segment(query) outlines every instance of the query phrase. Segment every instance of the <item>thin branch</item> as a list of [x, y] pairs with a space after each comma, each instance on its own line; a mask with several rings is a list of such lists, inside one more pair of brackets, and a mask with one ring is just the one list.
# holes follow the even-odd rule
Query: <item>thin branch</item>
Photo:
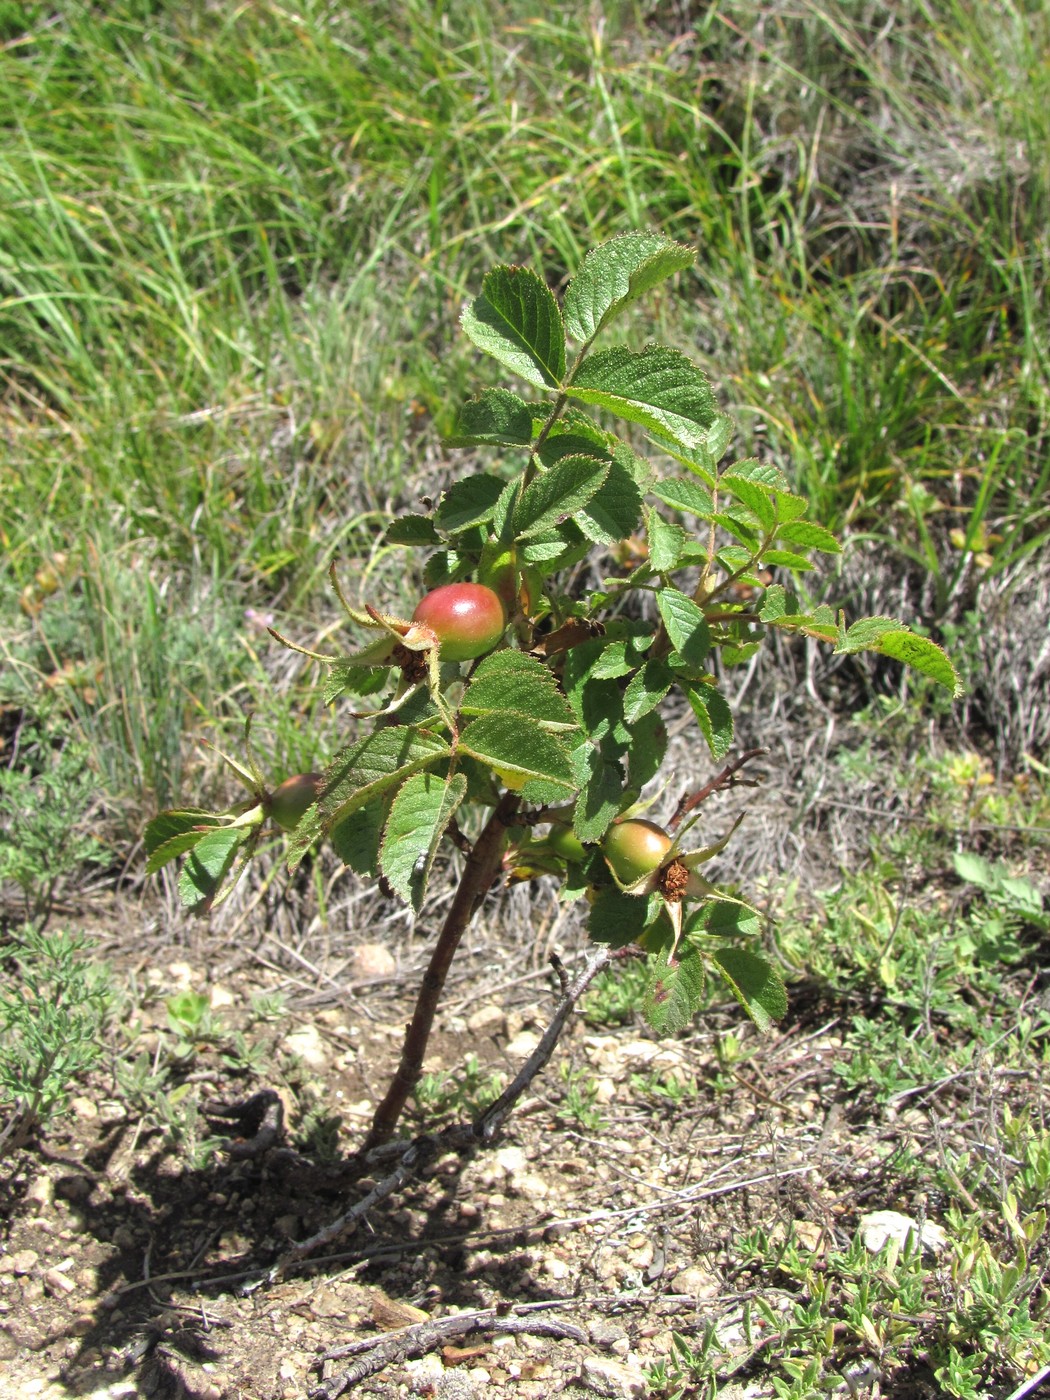
[[718, 774], [696, 792], [683, 796], [668, 825], [672, 830], [681, 822], [683, 818], [717, 792], [741, 785], [756, 785], [758, 780], [740, 779], [735, 776], [744, 765], [757, 757], [770, 753], [767, 747], [756, 747], [745, 751], [730, 763]]
[[589, 958], [584, 967], [562, 993], [548, 1027], [537, 1046], [504, 1092], [471, 1123], [452, 1125], [438, 1133], [420, 1135], [405, 1149], [393, 1169], [348, 1210], [310, 1237], [293, 1245], [270, 1271], [269, 1280], [274, 1280], [317, 1249], [330, 1244], [356, 1227], [372, 1209], [402, 1187], [439, 1156], [451, 1151], [469, 1155], [480, 1145], [488, 1145], [495, 1139], [516, 1104], [548, 1061], [576, 1004], [595, 976], [607, 966], [613, 955], [609, 949], [601, 948]]
[[441, 994], [455, 953], [478, 904], [493, 884], [500, 870], [508, 825], [518, 809], [519, 799], [515, 793], [504, 794], [473, 846], [422, 981], [413, 1016], [406, 1033], [400, 1061], [386, 1094], [375, 1111], [371, 1128], [362, 1147], [363, 1153], [390, 1139], [422, 1071], [423, 1062]]

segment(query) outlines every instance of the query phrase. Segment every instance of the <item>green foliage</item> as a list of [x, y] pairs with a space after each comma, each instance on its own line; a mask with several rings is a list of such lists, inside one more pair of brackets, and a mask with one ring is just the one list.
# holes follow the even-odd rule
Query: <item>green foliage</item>
[[[947, 655], [891, 617], [847, 623], [827, 606], [802, 603], [768, 572], [793, 576], [814, 568], [811, 554], [835, 552], [839, 544], [776, 467], [753, 460], [720, 465], [732, 431], [701, 369], [676, 349], [591, 346], [633, 299], [690, 262], [689, 250], [655, 234], [617, 238], [589, 252], [561, 307], [541, 276], [526, 267], [496, 267], [461, 317], [472, 342], [538, 391], [534, 403], [490, 389], [459, 415], [454, 441], [500, 445], [500, 470], [463, 477], [428, 509], [394, 522], [387, 543], [428, 552], [427, 579], [458, 580], [482, 575], [498, 586], [510, 614], [504, 644], [467, 669], [440, 661], [435, 634], [421, 623], [350, 605], [335, 587], [350, 623], [371, 633], [371, 642], [343, 656], [306, 652], [330, 668], [329, 701], [352, 691], [355, 670], [368, 675], [372, 728], [337, 752], [290, 843], [293, 864], [324, 836], [361, 873], [379, 875], [419, 912], [445, 834], [511, 795], [524, 833], [518, 869], [542, 854], [527, 830], [554, 817], [570, 821], [584, 858], [566, 858], [547, 846], [535, 871], [564, 875], [568, 888], [590, 894], [590, 933], [599, 942], [642, 942], [654, 955], [644, 1005], [652, 1026], [668, 1034], [684, 1027], [702, 1003], [708, 978], [721, 980], [761, 1029], [787, 1009], [783, 980], [766, 955], [751, 948], [760, 922], [745, 901], [701, 878], [696, 867], [722, 852], [731, 834], [701, 849], [690, 849], [685, 821], [656, 872], [621, 886], [596, 848], [614, 820], [632, 811], [644, 785], [660, 771], [665, 740], [662, 707], [685, 698], [715, 759], [725, 754], [732, 739], [732, 714], [712, 668], [712, 651], [741, 660], [772, 632], [813, 636], [847, 655], [864, 649], [899, 658], [954, 693], [958, 683]], [[204, 912], [229, 889], [228, 877], [252, 854], [268, 800], [251, 753], [245, 766], [228, 759], [256, 802], [213, 819], [196, 812], [162, 813], [146, 831], [152, 869], [184, 855], [179, 887], [185, 905]], [[573, 596], [570, 571], [585, 558], [610, 569], [610, 552], [640, 531], [648, 544], [642, 561], [585, 596]], [[640, 432], [653, 454], [648, 462], [604, 424], [610, 418]], [[569, 350], [565, 324], [583, 344]], [[757, 595], [741, 602], [737, 584]]]
[[101, 1035], [113, 1001], [106, 968], [87, 962], [88, 939], [84, 935], [61, 932], [51, 934], [29, 927], [4, 939], [0, 952], [5, 966], [0, 1008], [0, 1153], [20, 1145], [65, 1109], [72, 1082], [92, 1067], [102, 1052]]
[[421, 1076], [414, 1090], [414, 1101], [428, 1123], [445, 1116], [474, 1117], [498, 1097], [504, 1086], [505, 1078], [499, 1071], [484, 1071], [476, 1055], [468, 1054], [464, 1059], [462, 1068], [454, 1074], [442, 1072], [426, 1073]]
[[11, 881], [21, 892], [27, 921], [46, 924], [57, 889], [86, 864], [102, 862], [107, 853], [89, 829], [86, 818], [96, 792], [96, 781], [88, 766], [86, 746], [71, 739], [67, 726], [60, 722], [40, 720], [35, 740], [28, 737], [34, 726], [27, 726], [27, 740], [22, 751], [22, 767], [0, 767], [0, 883]]

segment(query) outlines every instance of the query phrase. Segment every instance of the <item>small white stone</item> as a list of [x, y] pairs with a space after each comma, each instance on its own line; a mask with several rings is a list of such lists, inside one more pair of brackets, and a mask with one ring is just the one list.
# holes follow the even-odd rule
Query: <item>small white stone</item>
[[909, 1234], [914, 1234], [919, 1240], [924, 1249], [935, 1254], [943, 1250], [947, 1242], [947, 1235], [941, 1227], [931, 1222], [924, 1222], [921, 1227], [917, 1221], [899, 1212], [885, 1210], [870, 1213], [862, 1217], [860, 1222], [861, 1236], [866, 1248], [873, 1253], [878, 1253], [891, 1239], [903, 1248]]
[[328, 1055], [326, 1047], [316, 1027], [309, 1024], [291, 1033], [284, 1038], [283, 1045], [288, 1052], [297, 1056], [312, 1068], [322, 1068], [327, 1065]]
[[513, 1061], [526, 1059], [537, 1047], [541, 1038], [538, 1033], [528, 1030], [522, 1030], [509, 1041], [505, 1048], [506, 1055]]
[[499, 1148], [494, 1155], [494, 1161], [505, 1175], [510, 1176], [523, 1171], [527, 1165], [527, 1156], [523, 1148], [513, 1145], [509, 1145]]
[[503, 1035], [506, 1030], [506, 1015], [500, 1007], [494, 1004], [487, 1004], [475, 1011], [466, 1021], [466, 1028], [472, 1035], [493, 1037]]
[[649, 1392], [644, 1374], [639, 1368], [626, 1365], [609, 1357], [593, 1356], [585, 1359], [581, 1369], [580, 1382], [583, 1387], [603, 1396], [610, 1397], [614, 1400], [640, 1400]]
[[351, 977], [355, 980], [367, 980], [392, 976], [396, 974], [397, 968], [396, 960], [385, 944], [373, 942], [359, 944], [353, 951], [350, 967]]

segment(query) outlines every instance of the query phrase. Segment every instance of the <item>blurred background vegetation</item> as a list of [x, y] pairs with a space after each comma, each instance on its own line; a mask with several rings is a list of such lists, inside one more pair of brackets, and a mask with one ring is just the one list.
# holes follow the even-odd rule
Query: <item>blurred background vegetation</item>
[[1045, 548], [1050, 528], [1050, 10], [1038, 0], [806, 0], [567, 4], [556, 18], [540, 3], [375, 3], [21, 0], [0, 5], [0, 490], [3, 767], [44, 767], [67, 746], [94, 777], [95, 829], [125, 848], [157, 806], [205, 796], [215, 774], [187, 736], [233, 729], [250, 704], [277, 775], [314, 765], [332, 739], [296, 664], [272, 652], [265, 621], [301, 636], [331, 621], [324, 573], [337, 559], [352, 591], [395, 607], [412, 593], [402, 551], [388, 558], [378, 541], [388, 507], [437, 491], [464, 468], [439, 446], [456, 406], [487, 371], [458, 331], [458, 311], [493, 261], [528, 261], [560, 289], [589, 245], [626, 229], [652, 227], [698, 248], [697, 267], [636, 320], [631, 335], [657, 334], [700, 358], [741, 429], [733, 450], [775, 459], [813, 500], [812, 514], [852, 540], [836, 590], [856, 610], [904, 611], [953, 645], [968, 673], [970, 738], [1008, 775], [1046, 747], [1050, 703], [1036, 699], [1047, 673]]

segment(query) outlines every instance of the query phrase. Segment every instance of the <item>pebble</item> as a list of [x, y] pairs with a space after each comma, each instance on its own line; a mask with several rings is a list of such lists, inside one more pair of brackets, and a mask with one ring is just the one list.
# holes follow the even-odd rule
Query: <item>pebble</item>
[[319, 1069], [326, 1066], [329, 1058], [323, 1039], [315, 1026], [307, 1025], [287, 1035], [283, 1041], [283, 1048], [288, 1052], [295, 1055], [312, 1068]]
[[674, 1292], [691, 1296], [696, 1299], [716, 1297], [720, 1289], [719, 1280], [710, 1272], [695, 1266], [690, 1266], [676, 1273], [670, 1282]]
[[643, 1372], [639, 1369], [608, 1357], [587, 1357], [581, 1367], [580, 1383], [584, 1388], [603, 1396], [610, 1397], [615, 1400], [640, 1400], [648, 1394], [648, 1386]]
[[40, 1206], [50, 1206], [54, 1200], [54, 1183], [48, 1175], [40, 1175], [33, 1178], [26, 1191], [25, 1200]]
[[507, 1026], [507, 1020], [505, 1012], [498, 1006], [493, 1004], [488, 1004], [481, 1007], [466, 1020], [466, 1028], [473, 1036], [485, 1036], [496, 1037], [505, 1034]]
[[353, 979], [360, 980], [394, 976], [397, 971], [397, 963], [392, 953], [384, 944], [372, 942], [359, 944], [354, 950], [351, 958], [350, 971]]
[[29, 1274], [35, 1267], [39, 1260], [39, 1254], [33, 1249], [23, 1249], [14, 1254], [0, 1260], [0, 1271], [13, 1273], [20, 1276]]
[[45, 1285], [52, 1295], [67, 1294], [76, 1291], [76, 1282], [58, 1268], [51, 1268], [46, 1270], [43, 1277]]

